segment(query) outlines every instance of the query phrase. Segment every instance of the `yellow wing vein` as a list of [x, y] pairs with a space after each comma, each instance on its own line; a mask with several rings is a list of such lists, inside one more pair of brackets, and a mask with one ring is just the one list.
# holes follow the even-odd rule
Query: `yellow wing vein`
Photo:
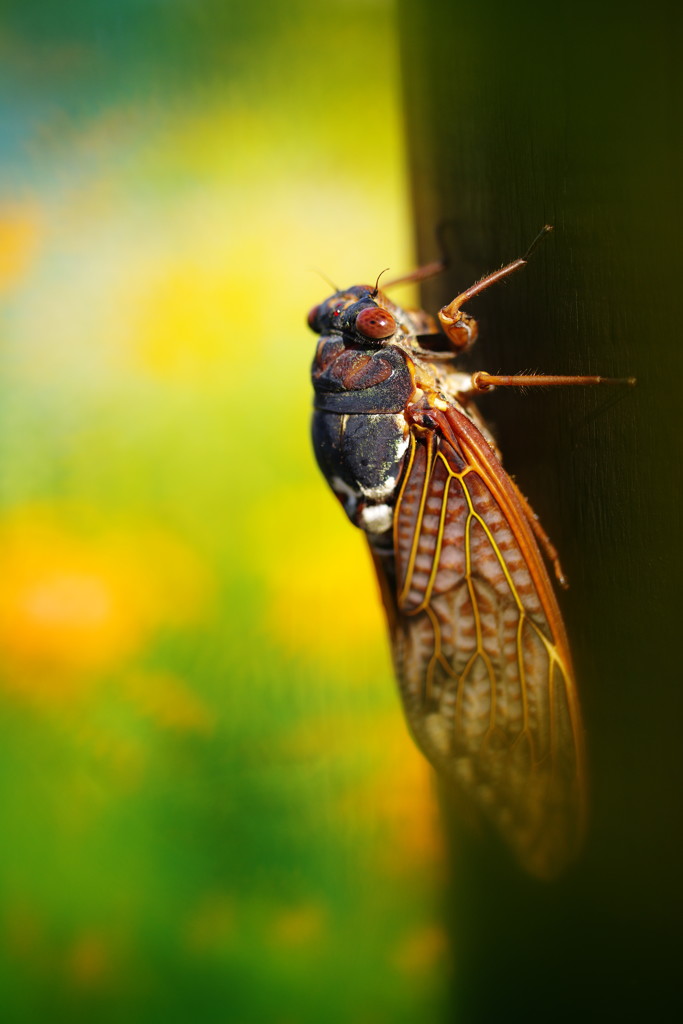
[[443, 654], [441, 642], [441, 628], [436, 615], [432, 608], [428, 606], [425, 610], [431, 622], [434, 635], [434, 651], [430, 659], [427, 669], [423, 699], [425, 702], [431, 699], [433, 688], [433, 681], [434, 671], [437, 663], [441, 665], [442, 667], [451, 678], [455, 678], [455, 674], [451, 666]]
[[[426, 462], [420, 502], [406, 574], [405, 582], [398, 597], [399, 607], [403, 604], [411, 588], [424, 514], [424, 510], [433, 467], [433, 439], [429, 435], [426, 450]], [[409, 477], [413, 462], [416, 445], [415, 438], [411, 434], [411, 455], [405, 478], [406, 484]], [[405, 485], [399, 496], [397, 505], [399, 505], [404, 493]]]
[[[439, 565], [442, 548], [449, 490], [451, 481], [455, 476], [440, 451], [437, 455], [442, 461], [446, 467], [448, 474], [443, 490], [435, 548], [432, 560], [432, 564], [424, 598], [419, 606], [415, 609], [415, 613], [423, 610], [429, 605]], [[430, 476], [430, 483], [436, 461], [435, 458]]]
[[471, 527], [473, 521], [479, 522], [484, 529], [492, 544], [494, 543], [486, 526], [474, 509], [470, 493], [463, 482], [466, 475], [472, 470], [470, 466], [459, 474], [451, 471], [451, 475], [459, 480], [468, 505], [468, 514], [465, 526], [465, 547], [466, 563], [465, 574], [475, 621], [476, 637], [476, 650], [468, 662], [460, 677], [456, 702], [456, 714], [461, 713], [462, 703], [467, 677], [478, 657], [483, 660], [489, 678], [490, 696], [489, 725], [486, 736], [488, 736], [495, 726], [497, 692], [496, 683], [496, 674], [489, 656], [484, 649], [480, 614], [472, 574]]
[[522, 695], [523, 717], [523, 729], [516, 742], [518, 743], [524, 736], [528, 739], [532, 753], [532, 757], [535, 757], [535, 746], [530, 728], [529, 719], [528, 693], [527, 688], [526, 671], [524, 663], [522, 634], [527, 617], [522, 606], [520, 610], [516, 639], [518, 666], [520, 689]]

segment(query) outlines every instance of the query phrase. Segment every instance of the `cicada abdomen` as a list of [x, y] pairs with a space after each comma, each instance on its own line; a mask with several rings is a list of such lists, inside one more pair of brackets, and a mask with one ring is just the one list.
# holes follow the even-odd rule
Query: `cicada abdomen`
[[497, 450], [471, 401], [473, 396], [495, 386], [540, 384], [595, 384], [609, 381], [600, 377], [494, 376], [483, 372], [467, 375], [453, 370], [453, 358], [476, 339], [476, 322], [459, 308], [464, 301], [526, 263], [526, 256], [483, 279], [440, 311], [442, 350], [422, 348], [421, 339], [440, 332], [427, 313], [404, 311], [375, 288], [360, 286], [336, 293], [309, 313], [309, 324], [320, 336], [312, 373], [315, 396], [313, 443], [319, 465], [352, 522], [365, 531], [378, 572], [391, 635], [394, 661], [407, 718], [417, 743], [440, 774], [455, 785], [488, 818], [528, 871], [543, 877], [555, 876], [578, 854], [586, 823], [586, 774], [582, 725], [565, 630], [539, 544], [562, 581], [557, 555], [527, 503], [501, 465]]

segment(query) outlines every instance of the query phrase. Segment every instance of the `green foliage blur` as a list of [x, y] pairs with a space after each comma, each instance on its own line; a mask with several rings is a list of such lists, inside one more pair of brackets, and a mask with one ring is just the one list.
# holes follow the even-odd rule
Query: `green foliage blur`
[[444, 939], [436, 904], [443, 864], [427, 770], [406, 736], [394, 690], [378, 595], [363, 546], [320, 479], [309, 448], [309, 367], [314, 341], [304, 325], [307, 310], [330, 291], [315, 268], [346, 285], [372, 279], [389, 263], [398, 271], [411, 266], [392, 10], [380, 0], [310, 3], [118, 0], [57, 4], [5, 2], [0, 29], [3, 83], [0, 284], [4, 313], [0, 385], [0, 779], [3, 828], [0, 985], [3, 1021], [409, 1021], [433, 1018], [443, 993]]

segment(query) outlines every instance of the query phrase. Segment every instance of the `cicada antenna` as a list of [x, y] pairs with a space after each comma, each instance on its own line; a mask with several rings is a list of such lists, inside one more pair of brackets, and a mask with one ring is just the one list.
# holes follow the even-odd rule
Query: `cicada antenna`
[[374, 300], [379, 292], [379, 281], [383, 274], [385, 274], [391, 268], [386, 268], [380, 272], [377, 277], [374, 289], [370, 294], [371, 298]]
[[325, 274], [317, 268], [310, 268], [311, 271], [319, 276], [331, 287], [334, 292], [340, 291], [339, 287]]

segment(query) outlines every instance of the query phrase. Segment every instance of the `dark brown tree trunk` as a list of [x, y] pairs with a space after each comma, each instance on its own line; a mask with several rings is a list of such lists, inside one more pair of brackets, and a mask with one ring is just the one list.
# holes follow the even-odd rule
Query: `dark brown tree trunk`
[[404, 0], [402, 6], [403, 70], [418, 251], [425, 262], [436, 255], [435, 227], [446, 220], [453, 259], [450, 271], [424, 288], [425, 307], [432, 312], [485, 273], [520, 255], [546, 221], [556, 228], [523, 271], [473, 300], [468, 309], [479, 320], [480, 336], [467, 365], [493, 372], [595, 373], [639, 378], [635, 390], [557, 389], [523, 395], [512, 389], [482, 398], [479, 404], [497, 435], [508, 468], [528, 496], [557, 547], [572, 588], [560, 597], [572, 645], [587, 733], [593, 807], [584, 857], [562, 880], [548, 885], [523, 877], [500, 849], [470, 835], [455, 815], [453, 820], [451, 925], [454, 945], [454, 1021], [673, 1019], [680, 979], [680, 939], [682, 914], [683, 662], [681, 515], [682, 262], [681, 17], [678, 4], [613, 2], [547, 5], [539, 2]]

